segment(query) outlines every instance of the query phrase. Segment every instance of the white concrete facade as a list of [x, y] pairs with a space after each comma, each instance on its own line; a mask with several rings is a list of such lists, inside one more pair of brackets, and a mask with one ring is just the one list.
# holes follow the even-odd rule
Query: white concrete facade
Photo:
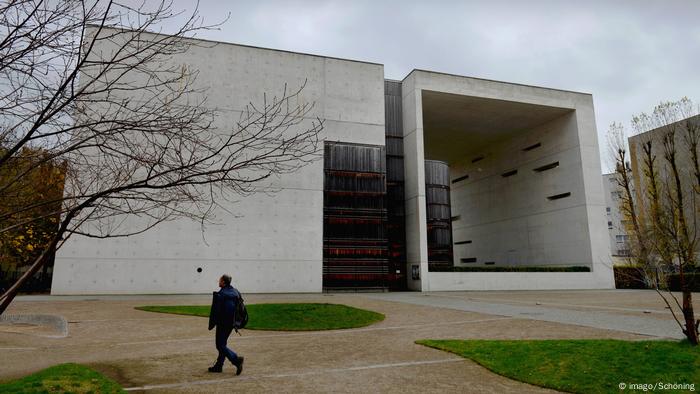
[[[614, 288], [604, 207], [606, 208], [591, 95], [414, 70], [403, 81], [403, 110], [408, 288], [421, 291], [511, 289]], [[276, 179], [273, 185], [278, 191], [271, 195], [258, 194], [229, 203], [228, 212], [217, 212], [218, 225], [208, 227], [203, 235], [198, 223], [182, 220], [163, 224], [144, 234], [123, 239], [94, 240], [75, 236], [56, 254], [52, 294], [201, 293], [212, 291], [220, 274], [231, 273], [242, 292], [322, 292], [324, 179], [322, 161], [317, 161], [295, 174]], [[310, 116], [324, 119], [323, 140], [375, 145], [385, 145], [384, 69], [382, 65], [229, 44], [219, 44], [193, 47], [188, 52], [174, 57], [172, 61], [201, 71], [198, 83], [208, 91], [208, 103], [226, 111], [215, 123], [221, 127], [234, 120], [248, 102], [259, 100], [264, 92], [278, 95], [285, 83], [292, 90], [307, 82], [301, 99], [316, 103]], [[455, 245], [455, 265], [460, 265], [460, 259], [474, 255], [482, 261], [494, 261], [498, 265], [580, 265], [590, 267], [592, 272], [562, 273], [500, 273], [428, 272], [424, 159], [441, 159], [425, 155], [432, 125], [423, 123], [425, 92], [432, 92], [426, 101], [443, 99], [444, 94], [526, 105], [526, 110], [541, 109], [544, 116], [527, 120], [536, 124], [523, 130], [511, 130], [488, 145], [467, 153], [460, 159], [449, 159], [453, 179], [469, 172], [469, 180], [452, 186], [452, 213], [461, 217], [454, 222], [453, 241], [470, 238], [471, 245]], [[536, 173], [533, 169], [557, 160], [560, 165], [551, 171]], [[524, 152], [522, 148], [538, 141], [543, 146], [535, 152]], [[502, 172], [518, 168], [518, 178], [501, 178]], [[419, 265], [420, 280], [410, 280], [411, 266]], [[546, 197], [567, 192], [571, 196], [550, 202]], [[476, 155], [484, 155], [483, 161], [471, 163]], [[506, 132], [493, 125], [493, 132]]]
[[[208, 226], [203, 235], [198, 223], [187, 220], [164, 223], [153, 231], [123, 239], [98, 240], [75, 236], [57, 253], [51, 294], [190, 293], [210, 292], [222, 273], [231, 273], [237, 285], [245, 292], [321, 292], [322, 286], [323, 160], [318, 160], [297, 173], [274, 180], [274, 195], [258, 194], [232, 202], [216, 215], [219, 225]], [[171, 60], [201, 71], [196, 83], [207, 90], [207, 104], [224, 109], [224, 115], [215, 121], [222, 127], [236, 120], [246, 104], [261, 101], [263, 93], [279, 96], [285, 85], [294, 91], [306, 83], [301, 99], [315, 104], [310, 116], [325, 120], [321, 139], [384, 146], [384, 74], [383, 65], [221, 43], [213, 46], [196, 46]]]
[[[538, 289], [545, 288], [614, 288], [611, 266], [610, 249], [603, 213], [605, 207], [592, 97], [585, 94], [415, 70], [403, 82], [403, 99], [408, 265], [420, 265], [421, 281], [409, 281], [410, 289], [426, 291], [499, 288]], [[591, 273], [541, 273], [447, 273], [429, 272], [426, 243], [424, 159], [446, 160], [450, 164], [453, 181], [469, 174], [469, 179], [453, 183], [451, 193], [453, 221], [453, 234], [455, 265], [459, 265], [462, 258], [476, 257], [476, 263], [489, 261], [498, 265], [589, 266]], [[433, 133], [445, 133], [441, 124], [431, 128], [424, 116], [426, 91], [482, 99], [476, 103], [465, 101], [462, 111], [483, 109], [476, 117], [489, 117], [490, 101], [532, 105], [523, 112], [541, 108], [551, 119], [515, 117], [514, 121], [532, 122], [535, 126], [528, 128], [522, 125], [496, 123], [489, 132], [505, 134], [498, 142], [470, 152], [469, 139], [462, 144], [450, 137], [449, 148], [437, 148], [426, 158], [426, 150]], [[534, 169], [557, 162], [556, 168], [540, 172]], [[469, 155], [454, 155], [448, 149], [460, 149]], [[469, 124], [463, 124], [458, 132], [469, 134]], [[501, 175], [515, 169], [519, 172], [514, 176], [505, 178]], [[534, 144], [540, 144], [536, 150], [524, 151]], [[561, 200], [549, 198], [571, 193]], [[485, 125], [490, 121], [475, 119]], [[458, 244], [464, 240], [472, 241], [467, 244]], [[561, 281], [554, 285], [552, 277]]]

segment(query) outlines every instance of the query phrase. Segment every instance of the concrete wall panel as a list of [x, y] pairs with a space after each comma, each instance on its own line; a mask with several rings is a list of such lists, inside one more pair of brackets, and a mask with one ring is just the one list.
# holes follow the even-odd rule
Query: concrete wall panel
[[[216, 288], [216, 280], [222, 273], [231, 273], [236, 284], [243, 292], [318, 292], [322, 290], [323, 161], [319, 160], [303, 168], [299, 172], [271, 178], [259, 184], [260, 193], [245, 197], [235, 195], [219, 201], [223, 208], [216, 211], [216, 225], [207, 225], [203, 235], [198, 223], [184, 219], [166, 223], [144, 234], [123, 239], [95, 240], [77, 236], [71, 238], [57, 254], [52, 292], [56, 294], [127, 293], [193, 293], [206, 292]], [[289, 92], [307, 83], [298, 100], [315, 104], [305, 125], [318, 116], [325, 122], [321, 140], [384, 145], [384, 77], [381, 65], [228, 44], [203, 42], [167, 61], [200, 71], [197, 86], [207, 91], [207, 105], [221, 111], [214, 125], [223, 133], [239, 119], [241, 110], [251, 101], [261, 105], [264, 92], [268, 100], [281, 95], [285, 84]], [[138, 222], [133, 218], [124, 225], [136, 226]]]
[[432, 272], [429, 276], [430, 285], [432, 289], [439, 289], [443, 291], [458, 291], [467, 289], [479, 291], [486, 290], [540, 290], [544, 289], [555, 290], [563, 290], [609, 288], [609, 282], [603, 277], [599, 276], [592, 272], [550, 272], [546, 273], [538, 272], [458, 272], [454, 273]]

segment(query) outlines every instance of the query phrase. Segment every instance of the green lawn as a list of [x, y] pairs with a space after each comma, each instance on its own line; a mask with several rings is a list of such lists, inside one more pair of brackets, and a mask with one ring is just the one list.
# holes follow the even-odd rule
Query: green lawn
[[[384, 314], [337, 304], [305, 303], [283, 303], [281, 304], [254, 304], [246, 305], [250, 319], [245, 329], [260, 330], [303, 331], [341, 329], [363, 327], [384, 320]], [[210, 306], [142, 306], [135, 309], [146, 311], [209, 317]]]
[[120, 385], [97, 372], [82, 365], [72, 364], [62, 364], [54, 366], [28, 376], [8, 382], [0, 383], [0, 393], [34, 394], [45, 393], [93, 393], [97, 394], [112, 393], [124, 393]]
[[[517, 380], [539, 386], [575, 393], [646, 392], [654, 391], [667, 393], [680, 392], [689, 392], [689, 388], [681, 390], [654, 390], [650, 387], [657, 383], [694, 384], [693, 390], [700, 390], [700, 349], [685, 342], [660, 341], [580, 340], [524, 340], [512, 341], [478, 340], [420, 340], [415, 343], [451, 352], [472, 360], [498, 374]], [[649, 385], [645, 391], [643, 387], [631, 391], [631, 383]], [[621, 382], [626, 385], [624, 391], [620, 390]]]

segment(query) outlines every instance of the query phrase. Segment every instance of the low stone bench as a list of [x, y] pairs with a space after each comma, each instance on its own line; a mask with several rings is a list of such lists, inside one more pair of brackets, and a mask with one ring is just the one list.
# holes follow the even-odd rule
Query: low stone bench
[[60, 338], [68, 336], [68, 323], [63, 316], [46, 314], [8, 314], [0, 316], [0, 325], [24, 324], [47, 327], [56, 332], [56, 335], [41, 335], [47, 337], [53, 337]]

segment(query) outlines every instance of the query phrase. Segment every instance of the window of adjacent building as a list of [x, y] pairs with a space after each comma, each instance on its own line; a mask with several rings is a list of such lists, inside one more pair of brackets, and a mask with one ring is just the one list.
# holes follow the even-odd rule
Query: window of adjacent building
[[612, 223], [612, 221], [608, 221], [608, 228], [611, 229], [613, 228]]
[[609, 215], [611, 212], [611, 208], [610, 207], [606, 207], [606, 211]]

